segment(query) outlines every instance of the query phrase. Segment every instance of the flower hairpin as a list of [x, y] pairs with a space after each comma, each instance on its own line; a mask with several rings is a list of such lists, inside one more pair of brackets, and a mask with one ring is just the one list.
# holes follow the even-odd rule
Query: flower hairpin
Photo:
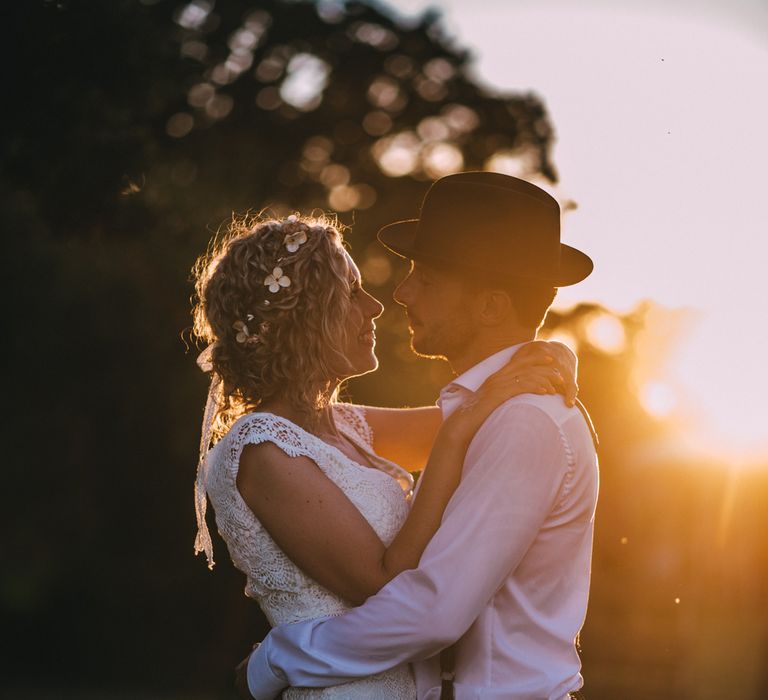
[[[250, 332], [245, 322], [238, 320], [233, 323], [233, 327], [236, 331], [236, 341], [241, 344], [252, 345], [261, 341], [258, 334]], [[248, 322], [252, 322], [255, 317], [251, 314], [247, 314], [246, 318]], [[266, 324], [262, 323], [260, 326], [260, 330], [266, 330]]]
[[305, 231], [300, 230], [293, 233], [285, 234], [284, 243], [288, 252], [293, 253], [297, 251], [307, 240], [307, 235]]
[[[289, 253], [296, 253], [302, 245], [306, 243], [308, 239], [307, 232], [309, 228], [305, 223], [300, 221], [296, 215], [289, 215], [281, 227], [285, 233], [283, 240], [283, 244]], [[291, 279], [285, 274], [279, 264], [284, 258], [278, 257], [276, 261], [277, 265], [273, 269], [271, 273], [264, 278], [263, 284], [268, 287], [269, 291], [274, 294], [291, 285]], [[263, 303], [265, 306], [270, 305], [268, 301], [264, 299]]]
[[286, 275], [285, 275], [280, 267], [275, 267], [271, 273], [264, 280], [264, 285], [268, 286], [270, 293], [276, 293], [282, 288], [290, 286], [291, 282], [290, 278]]

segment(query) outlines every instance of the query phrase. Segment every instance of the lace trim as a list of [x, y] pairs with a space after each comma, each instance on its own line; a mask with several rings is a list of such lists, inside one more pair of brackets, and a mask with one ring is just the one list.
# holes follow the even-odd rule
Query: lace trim
[[349, 403], [337, 403], [333, 405], [335, 419], [342, 421], [359, 436], [359, 439], [363, 441], [369, 448], [373, 448], [373, 431], [366, 419], [365, 407]]
[[[393, 462], [382, 457], [373, 451], [373, 432], [366, 420], [364, 407], [352, 404], [334, 404], [337, 421], [337, 426], [366, 456], [376, 468], [394, 478], [405, 492], [411, 496], [414, 484], [413, 476], [409, 472]], [[354, 430], [354, 434], [350, 434], [350, 430]], [[366, 441], [361, 445], [361, 439]]]

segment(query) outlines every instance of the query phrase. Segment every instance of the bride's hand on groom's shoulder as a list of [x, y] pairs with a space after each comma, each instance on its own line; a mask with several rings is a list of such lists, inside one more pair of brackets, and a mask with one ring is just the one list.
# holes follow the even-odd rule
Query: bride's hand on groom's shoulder
[[522, 347], [510, 360], [507, 364], [488, 378], [476, 393], [474, 400], [466, 404], [455, 420], [460, 424], [466, 424], [470, 434], [472, 422], [482, 422], [497, 407], [509, 399], [521, 394], [561, 394], [567, 406], [574, 406], [578, 389], [576, 378], [577, 358], [564, 344], [549, 342], [535, 341]]
[[[498, 374], [508, 374], [525, 378], [530, 393], [561, 393], [567, 406], [573, 406], [578, 392], [577, 376], [578, 358], [568, 346], [556, 341], [533, 341], [520, 348], [510, 361]], [[538, 379], [543, 380], [537, 384]]]
[[527, 345], [520, 349], [509, 362], [485, 381], [472, 398], [443, 422], [439, 434], [442, 440], [453, 441], [466, 446], [483, 423], [494, 410], [509, 399], [522, 394], [561, 394], [567, 406], [573, 406], [578, 389], [576, 382], [576, 359], [574, 354], [562, 344], [536, 342], [530, 351]]

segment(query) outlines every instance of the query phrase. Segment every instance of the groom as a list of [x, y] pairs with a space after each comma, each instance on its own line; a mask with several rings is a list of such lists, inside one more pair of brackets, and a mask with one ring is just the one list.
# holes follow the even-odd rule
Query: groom
[[[567, 407], [559, 396], [524, 394], [505, 402], [482, 425], [466, 454], [462, 480], [444, 514], [441, 526], [424, 552], [418, 568], [401, 573], [363, 605], [339, 616], [276, 627], [247, 661], [247, 686], [256, 700], [272, 699], [288, 686], [324, 687], [377, 673], [405, 662], [414, 662], [419, 700], [435, 700], [454, 691], [456, 700], [566, 700], [583, 685], [575, 642], [587, 609], [594, 516], [598, 486], [597, 459], [589, 427], [579, 410]], [[425, 197], [419, 219], [394, 223], [380, 230], [379, 238], [390, 250], [413, 261], [411, 271], [395, 292], [395, 299], [407, 309], [414, 350], [421, 355], [445, 357], [459, 376], [441, 391], [439, 404], [445, 417], [472, 400], [475, 391], [525, 343], [534, 339], [558, 287], [578, 283], [593, 270], [588, 256], [560, 242], [559, 204], [541, 189], [525, 181], [496, 173], [472, 172], [448, 176], [435, 182]]]

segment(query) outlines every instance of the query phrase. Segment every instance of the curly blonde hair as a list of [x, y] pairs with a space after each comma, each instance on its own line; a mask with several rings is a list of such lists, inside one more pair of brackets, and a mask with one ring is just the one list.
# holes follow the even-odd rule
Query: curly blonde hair
[[[318, 410], [335, 400], [335, 380], [342, 377], [348, 365], [344, 351], [346, 340], [345, 321], [350, 304], [351, 282], [340, 225], [332, 218], [291, 216], [286, 219], [264, 219], [259, 216], [234, 216], [224, 236], [214, 238], [207, 252], [198, 259], [193, 268], [196, 295], [193, 311], [193, 333], [202, 341], [211, 345], [211, 368], [221, 379], [213, 430], [214, 439], [221, 437], [237, 418], [267, 401], [278, 398], [286, 401], [311, 423]], [[272, 292], [264, 281], [279, 266], [291, 284]], [[306, 241], [291, 253], [286, 245], [286, 236], [306, 234]]]

